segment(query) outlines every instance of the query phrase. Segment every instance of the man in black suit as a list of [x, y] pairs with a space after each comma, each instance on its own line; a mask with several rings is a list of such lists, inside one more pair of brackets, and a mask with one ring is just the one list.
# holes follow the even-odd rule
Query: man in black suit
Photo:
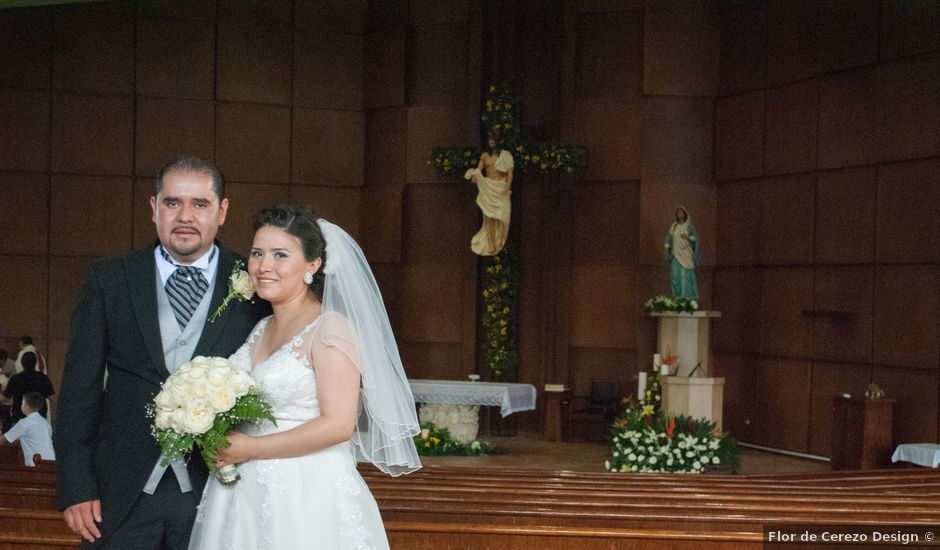
[[150, 202], [159, 242], [121, 257], [101, 260], [90, 267], [73, 320], [56, 418], [57, 500], [71, 529], [83, 537], [83, 548], [132, 549], [186, 549], [195, 515], [195, 509], [207, 478], [207, 468], [196, 452], [188, 462], [160, 467], [160, 449], [151, 433], [151, 421], [145, 410], [171, 372], [196, 355], [229, 357], [243, 342], [257, 321], [271, 310], [267, 302], [232, 302], [214, 322], [206, 321], [227, 295], [229, 276], [238, 257], [214, 243], [219, 228], [225, 221], [228, 204], [221, 175], [215, 166], [197, 157], [184, 156], [172, 160], [160, 170]]

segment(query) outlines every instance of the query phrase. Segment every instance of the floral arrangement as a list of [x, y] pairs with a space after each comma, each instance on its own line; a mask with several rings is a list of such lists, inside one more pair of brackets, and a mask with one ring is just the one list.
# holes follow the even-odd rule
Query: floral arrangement
[[514, 267], [508, 250], [504, 248], [500, 253], [494, 256], [484, 257], [484, 271], [482, 279], [482, 288], [483, 310], [482, 317], [483, 335], [482, 352], [484, 361], [490, 370], [494, 381], [515, 381], [518, 353], [515, 332], [516, 328], [514, 322], [517, 286]]
[[[527, 174], [579, 174], [586, 167], [587, 159], [586, 151], [582, 148], [543, 141], [520, 143], [521, 120], [518, 96], [518, 91], [513, 85], [490, 85], [484, 96], [481, 119], [485, 132], [499, 135], [499, 146], [513, 153], [516, 169]], [[467, 170], [477, 166], [482, 152], [479, 148], [447, 148], [439, 147], [433, 149], [431, 158], [428, 162], [440, 176], [463, 175]]]
[[662, 295], [659, 295], [646, 301], [644, 306], [648, 312], [663, 312], [667, 311], [674, 312], [693, 312], [698, 310], [699, 306], [697, 301], [689, 298], [673, 298]]
[[517, 166], [525, 173], [540, 173], [544, 174], [555, 173], [575, 174], [583, 171], [587, 164], [587, 154], [583, 148], [575, 146], [562, 146], [553, 142], [531, 142], [518, 145], [515, 148]]
[[148, 407], [148, 413], [154, 420], [152, 432], [164, 456], [161, 464], [166, 465], [172, 460], [183, 460], [197, 444], [206, 463], [224, 485], [231, 485], [239, 479], [236, 466], [229, 464], [217, 471], [215, 466], [218, 450], [229, 446], [226, 435], [235, 425], [249, 420], [266, 419], [276, 423], [269, 405], [258, 395], [251, 376], [225, 358], [199, 356], [180, 366], [163, 384], [161, 390]]
[[463, 443], [454, 439], [447, 428], [441, 428], [430, 422], [421, 423], [421, 432], [413, 437], [419, 455], [426, 456], [439, 456], [446, 455], [469, 456], [487, 455], [493, 452], [487, 443], [480, 440], [475, 440], [469, 443]]
[[481, 118], [486, 133], [499, 136], [500, 141], [499, 146], [510, 150], [518, 142], [521, 126], [519, 108], [518, 90], [513, 85], [490, 85], [485, 93]]
[[234, 264], [229, 279], [228, 292], [222, 303], [210, 317], [209, 321], [213, 323], [233, 299], [240, 301], [249, 300], [254, 296], [255, 290], [253, 282], [250, 275], [244, 269], [244, 265], [241, 260], [237, 260]]
[[468, 170], [477, 166], [481, 154], [478, 148], [469, 147], [461, 149], [453, 148], [442, 148], [438, 147], [433, 150], [432, 155], [432, 160], [428, 163], [433, 165], [438, 174], [442, 176], [447, 176], [453, 174], [458, 174], [461, 176]]
[[648, 380], [644, 397], [630, 401], [626, 409], [612, 426], [612, 457], [604, 463], [607, 470], [615, 472], [673, 472], [696, 473], [714, 469], [735, 469], [739, 462], [739, 449], [735, 440], [721, 430], [711, 421], [683, 416], [668, 415], [661, 410], [661, 388], [659, 374], [653, 373]]

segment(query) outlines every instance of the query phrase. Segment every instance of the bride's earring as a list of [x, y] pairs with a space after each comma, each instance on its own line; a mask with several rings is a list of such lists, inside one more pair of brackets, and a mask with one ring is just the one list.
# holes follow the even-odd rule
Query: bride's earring
[[312, 284], [313, 280], [313, 274], [309, 272], [305, 272], [304, 276], [303, 277], [304, 282], [308, 285]]

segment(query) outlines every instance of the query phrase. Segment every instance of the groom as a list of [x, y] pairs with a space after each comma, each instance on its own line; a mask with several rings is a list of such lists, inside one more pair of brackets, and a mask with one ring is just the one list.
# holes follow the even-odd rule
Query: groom
[[57, 500], [70, 528], [83, 537], [83, 548], [177, 550], [187, 547], [196, 507], [207, 478], [207, 469], [196, 452], [189, 462], [160, 466], [160, 450], [151, 433], [152, 419], [146, 416], [146, 406], [160, 390], [160, 384], [183, 363], [198, 355], [228, 357], [241, 345], [257, 321], [271, 310], [266, 302], [232, 302], [213, 323], [206, 320], [228, 294], [228, 280], [238, 256], [215, 244], [218, 228], [224, 223], [228, 206], [221, 175], [214, 165], [190, 155], [171, 160], [160, 170], [150, 202], [159, 242], [127, 255], [94, 263], [89, 269], [73, 321], [56, 418]]

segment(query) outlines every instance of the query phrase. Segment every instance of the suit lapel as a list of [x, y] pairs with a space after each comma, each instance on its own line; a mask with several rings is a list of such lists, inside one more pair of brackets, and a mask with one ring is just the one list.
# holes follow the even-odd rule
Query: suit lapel
[[[224, 300], [228, 292], [228, 284], [232, 269], [236, 259], [235, 255], [219, 246], [219, 260], [208, 316], [212, 315]], [[219, 336], [223, 333], [228, 317], [228, 311], [223, 311], [215, 321], [211, 322], [206, 318], [201, 335], [194, 352], [194, 356], [205, 355], [211, 355], [211, 351]], [[227, 310], [234, 306], [234, 303], [230, 302]]]
[[125, 262], [126, 276], [129, 284], [133, 310], [146, 347], [151, 357], [152, 363], [164, 378], [170, 374], [166, 367], [158, 315], [158, 309], [156, 293], [156, 269], [153, 248], [148, 248], [131, 255]]

